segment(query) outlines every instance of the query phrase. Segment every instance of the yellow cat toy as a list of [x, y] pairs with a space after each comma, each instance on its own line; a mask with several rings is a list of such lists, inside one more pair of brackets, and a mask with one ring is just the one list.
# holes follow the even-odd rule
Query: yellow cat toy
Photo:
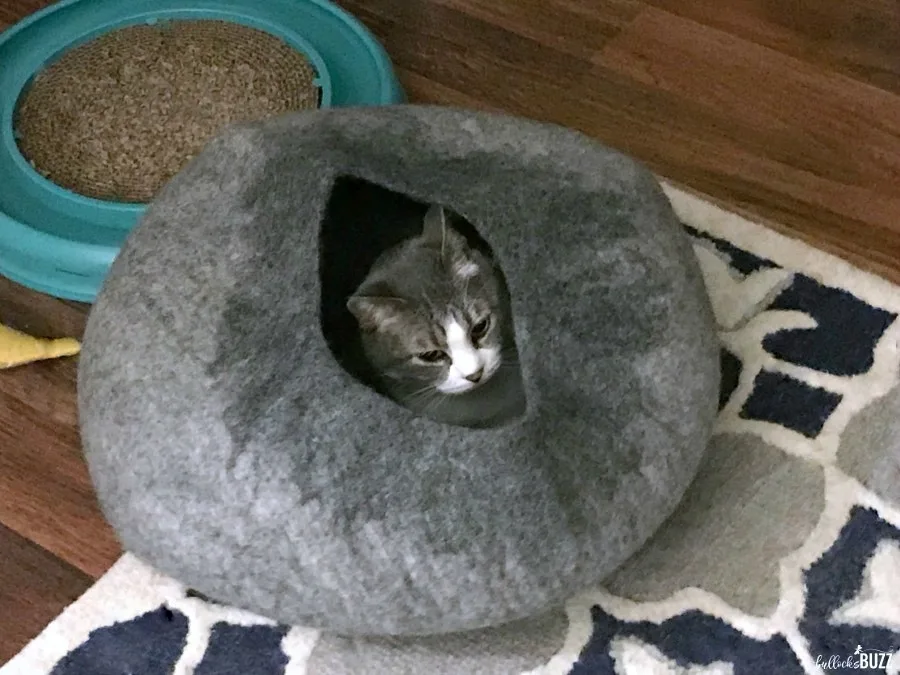
[[80, 352], [80, 343], [72, 338], [48, 339], [34, 337], [0, 324], [0, 369], [5, 369], [37, 361], [75, 355]]

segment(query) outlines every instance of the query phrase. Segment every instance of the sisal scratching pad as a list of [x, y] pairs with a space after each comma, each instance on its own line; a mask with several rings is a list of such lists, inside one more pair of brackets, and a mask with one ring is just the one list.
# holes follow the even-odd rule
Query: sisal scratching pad
[[315, 82], [316, 72], [305, 56], [270, 34], [238, 24], [212, 20], [191, 20], [128, 27], [108, 33], [68, 52], [37, 76], [21, 100], [17, 111], [16, 130], [21, 152], [37, 171], [60, 186], [89, 197], [126, 202], [146, 202], [201, 149], [210, 138], [228, 124], [259, 119], [291, 111], [318, 107], [319, 89]]

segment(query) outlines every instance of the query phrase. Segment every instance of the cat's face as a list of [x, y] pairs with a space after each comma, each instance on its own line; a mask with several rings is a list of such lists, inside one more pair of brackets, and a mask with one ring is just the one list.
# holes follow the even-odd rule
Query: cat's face
[[406, 397], [434, 394], [460, 394], [474, 389], [489, 380], [502, 365], [503, 327], [507, 320], [502, 283], [490, 260], [480, 252], [469, 247], [465, 239], [447, 224], [447, 211], [433, 206], [426, 216], [422, 235], [389, 252], [375, 264], [368, 277], [348, 302], [348, 307], [359, 323], [367, 356], [380, 375], [401, 388]]

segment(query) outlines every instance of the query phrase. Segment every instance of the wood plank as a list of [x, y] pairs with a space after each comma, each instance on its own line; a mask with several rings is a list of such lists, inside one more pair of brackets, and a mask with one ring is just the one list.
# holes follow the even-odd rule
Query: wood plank
[[[98, 577], [118, 558], [120, 548], [99, 509], [82, 455], [77, 425], [76, 382], [77, 357], [30, 364], [0, 372], [0, 495], [0, 523], [35, 542], [92, 577]], [[0, 278], [0, 319], [4, 324], [43, 337], [82, 336], [87, 306], [55, 299], [24, 288]]]
[[[896, 271], [900, 253], [900, 97], [834, 73], [825, 73], [792, 57], [659, 10], [648, 9], [630, 27], [608, 43], [597, 60], [601, 68], [613, 70], [656, 91], [696, 103], [722, 117], [739, 120], [745, 131], [731, 148], [721, 142], [715, 151], [685, 157], [679, 165], [668, 162], [663, 172], [703, 192], [717, 194], [716, 186], [695, 175], [702, 168], [728, 187], [730, 200], [747, 207], [759, 202], [776, 213], [769, 219], [797, 227], [802, 237], [897, 278]], [[676, 143], [668, 139], [670, 156]], [[697, 132], [697, 140], [708, 135]]]
[[433, 81], [405, 68], [397, 66], [396, 72], [409, 99], [418, 103], [451, 106], [497, 113], [504, 112], [499, 109], [464, 93]]
[[0, 4], [0, 29], [6, 28], [31, 13], [40, 9], [50, 3], [49, 0], [3, 0]]
[[[466, 78], [482, 77], [494, 81], [506, 65], [514, 62], [520, 70], [528, 72], [535, 82], [551, 81], [564, 72], [569, 81], [589, 72], [591, 62], [582, 58], [573, 58], [565, 52], [504, 28], [496, 23], [435, 2], [409, 2], [405, 0], [342, 0], [340, 4], [376, 30], [396, 64], [402, 67], [410, 67], [408, 55], [417, 54], [440, 68], [443, 61], [445, 74]], [[597, 47], [602, 43], [592, 39], [592, 44]]]
[[99, 509], [83, 458], [74, 419], [75, 408], [73, 384], [66, 388], [55, 385], [73, 377], [72, 365], [60, 362], [46, 362], [0, 373], [0, 495], [0, 523], [35, 542], [92, 577], [99, 577], [120, 555], [121, 549]]
[[895, 0], [863, 0], [819, 2], [803, 2], [795, 0], [644, 0], [649, 4], [712, 27], [727, 31], [752, 42], [778, 50], [819, 66], [823, 70], [836, 71], [884, 89], [900, 94], [900, 3]]
[[0, 310], [0, 323], [39, 337], [72, 337], [80, 340], [84, 331], [89, 306], [85, 304], [62, 300], [31, 290], [0, 276], [0, 296], [3, 300]]
[[0, 525], [0, 550], [2, 554], [0, 569], [0, 665], [6, 663], [37, 635], [67, 606], [76, 600], [93, 582], [92, 578], [49, 553], [6, 527]]
[[440, 6], [494, 25], [507, 31], [582, 60], [588, 59], [610, 39], [631, 22], [644, 5], [638, 0], [605, 0], [601, 2], [586, 2], [582, 0], [548, 0], [519, 2], [490, 0], [432, 0], [431, 4]]

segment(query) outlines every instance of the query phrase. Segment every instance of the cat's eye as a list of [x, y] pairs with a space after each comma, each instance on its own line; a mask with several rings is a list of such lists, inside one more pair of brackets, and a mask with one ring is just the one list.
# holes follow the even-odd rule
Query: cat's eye
[[448, 358], [445, 352], [438, 350], [429, 351], [420, 353], [416, 356], [422, 361], [428, 363], [440, 363]]
[[485, 317], [472, 326], [470, 333], [474, 342], [485, 336], [489, 330], [490, 324], [490, 317]]

